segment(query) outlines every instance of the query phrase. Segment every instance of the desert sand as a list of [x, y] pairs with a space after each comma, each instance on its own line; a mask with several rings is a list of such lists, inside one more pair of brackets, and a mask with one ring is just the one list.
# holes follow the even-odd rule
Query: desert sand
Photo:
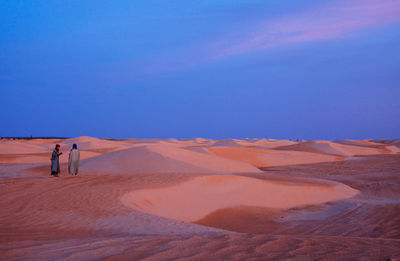
[[[398, 140], [373, 140], [299, 141], [264, 139], [233, 139], [215, 140], [202, 138], [186, 139], [102, 139], [91, 137], [78, 137], [67, 139], [0, 139], [0, 188], [2, 199], [0, 203], [0, 260], [384, 260], [400, 258], [400, 145]], [[68, 176], [66, 168], [69, 150], [75, 142], [81, 151], [80, 172], [78, 176]], [[56, 142], [64, 153], [60, 158], [62, 170], [60, 177], [51, 177], [49, 171], [50, 156]]]
[[348, 198], [355, 196], [359, 192], [343, 184], [325, 183], [300, 184], [283, 182], [269, 181], [239, 176], [225, 175], [211, 175], [209, 176], [200, 176], [174, 186], [154, 189], [138, 190], [125, 194], [122, 200], [126, 205], [131, 206], [136, 210], [178, 220], [190, 222], [194, 222], [201, 219], [214, 211], [230, 207], [243, 206], [253, 206], [276, 209], [289, 209], [295, 207], [307, 205], [316, 204]]

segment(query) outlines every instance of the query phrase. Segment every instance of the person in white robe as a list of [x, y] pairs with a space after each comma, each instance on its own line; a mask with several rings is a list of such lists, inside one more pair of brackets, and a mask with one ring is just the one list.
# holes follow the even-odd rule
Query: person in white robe
[[68, 170], [69, 174], [73, 175], [77, 175], [78, 173], [80, 156], [80, 152], [78, 149], [76, 144], [73, 144], [73, 146], [71, 150], [70, 149], [68, 164]]

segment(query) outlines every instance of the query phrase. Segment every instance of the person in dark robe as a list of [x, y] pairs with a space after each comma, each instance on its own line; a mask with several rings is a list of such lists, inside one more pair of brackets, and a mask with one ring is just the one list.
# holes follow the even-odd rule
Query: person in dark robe
[[62, 155], [62, 152], [60, 152], [60, 146], [61, 145], [57, 144], [54, 149], [51, 158], [51, 175], [57, 177], [59, 177], [58, 176], [60, 172], [59, 156]]
[[78, 173], [80, 156], [80, 152], [78, 149], [76, 144], [73, 144], [73, 146], [71, 150], [70, 149], [68, 164], [68, 170], [69, 174], [73, 175], [77, 175]]

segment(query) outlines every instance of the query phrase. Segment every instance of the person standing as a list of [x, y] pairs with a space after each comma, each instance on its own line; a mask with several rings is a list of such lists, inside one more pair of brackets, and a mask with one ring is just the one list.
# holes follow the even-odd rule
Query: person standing
[[69, 174], [73, 175], [77, 175], [78, 173], [79, 164], [80, 156], [80, 152], [78, 149], [76, 144], [73, 144], [73, 146], [69, 153], [68, 170]]
[[51, 175], [58, 177], [58, 176], [60, 172], [59, 156], [63, 154], [64, 153], [60, 152], [60, 145], [58, 144], [56, 144], [55, 148], [53, 151], [51, 158]]

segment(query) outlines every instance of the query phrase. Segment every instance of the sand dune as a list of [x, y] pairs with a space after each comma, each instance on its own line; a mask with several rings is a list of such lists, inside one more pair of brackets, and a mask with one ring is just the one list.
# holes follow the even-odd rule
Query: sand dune
[[82, 161], [81, 166], [82, 171], [89, 172], [118, 173], [209, 173], [232, 173], [255, 172], [260, 172], [260, 170], [244, 162], [227, 159], [213, 155], [198, 152], [173, 146], [167, 146], [164, 144], [154, 144], [152, 145], [140, 146], [128, 149], [108, 153]]
[[392, 145], [393, 146], [386, 146], [386, 150], [387, 150], [394, 154], [396, 153], [400, 153], [400, 147]]
[[358, 140], [347, 139], [343, 140], [337, 140], [333, 141], [333, 142], [346, 145], [362, 146], [367, 147], [377, 147], [382, 145], [382, 144], [369, 140]]
[[[400, 239], [400, 194], [399, 181], [400, 155], [395, 140], [307, 142], [278, 141], [267, 139], [231, 139], [240, 146], [210, 146], [217, 141], [208, 139], [138, 139], [106, 140], [88, 137], [80, 137], [66, 140], [0, 140], [0, 189], [2, 197], [0, 204], [0, 260], [246, 260], [387, 260], [400, 257], [399, 247]], [[76, 176], [68, 176], [66, 161], [71, 144], [76, 142], [81, 149], [81, 172]], [[60, 178], [49, 176], [49, 158], [55, 143], [64, 143]], [[267, 143], [286, 145], [272, 149]], [[359, 158], [351, 157], [363, 153]]]
[[313, 141], [305, 142], [294, 145], [279, 147], [279, 149], [301, 151], [319, 153], [342, 156], [345, 157], [351, 157], [357, 155], [374, 155], [378, 154], [391, 153], [384, 148], [380, 148], [361, 146], [350, 145], [346, 145], [330, 141], [316, 140], [318, 141]]
[[25, 154], [40, 153], [47, 152], [53, 148], [55, 147], [53, 145], [47, 144], [35, 143], [37, 142], [31, 143], [30, 141], [12, 140], [0, 140], [0, 154]]
[[376, 142], [374, 143], [389, 145], [400, 146], [400, 139], [375, 139], [373, 140], [369, 140], [372, 142]]
[[218, 140], [213, 144], [211, 145], [214, 146], [243, 146], [240, 143], [233, 139], [221, 139], [223, 140]]
[[227, 158], [246, 162], [254, 166], [258, 167], [279, 166], [283, 165], [304, 164], [322, 162], [327, 162], [332, 161], [343, 160], [343, 158], [336, 156], [305, 152], [295, 151], [291, 151], [277, 150], [257, 148], [245, 147], [208, 147], [207, 150], [212, 153], [219, 156]]
[[245, 177], [228, 175], [212, 175], [208, 176], [197, 177], [189, 181], [170, 187], [146, 190], [139, 190], [125, 194], [122, 199], [123, 202], [137, 210], [169, 218], [185, 221], [195, 221], [218, 209], [237, 206], [253, 206], [277, 209], [284, 209], [311, 204], [315, 204], [347, 198], [357, 195], [357, 191], [343, 184], [330, 182], [309, 184], [305, 184], [270, 182], [263, 180]]
[[73, 144], [78, 144], [79, 149], [82, 150], [92, 150], [107, 149], [111, 149], [115, 150], [128, 148], [130, 146], [129, 145], [122, 141], [113, 141], [101, 139], [85, 136], [81, 136], [79, 137], [66, 139], [60, 142], [61, 148], [63, 150], [67, 150], [71, 149]]
[[285, 146], [297, 144], [298, 142], [286, 140], [282, 140], [268, 139], [262, 138], [264, 139], [226, 139], [218, 140], [213, 144], [210, 146], [236, 146], [255, 147], [274, 148], [282, 146]]
[[250, 140], [246, 139], [247, 140], [240, 140], [241, 143], [240, 144], [248, 146], [254, 146], [270, 148], [276, 148], [276, 147], [292, 145], [299, 143], [295, 141], [285, 140], [268, 139], [262, 138], [264, 139], [254, 139]]
[[[186, 139], [189, 140], [197, 144], [200, 144], [205, 145], [215, 143], [215, 141], [210, 139], [202, 138], [195, 138], [191, 139]], [[185, 139], [182, 139], [182, 141], [185, 141]]]

